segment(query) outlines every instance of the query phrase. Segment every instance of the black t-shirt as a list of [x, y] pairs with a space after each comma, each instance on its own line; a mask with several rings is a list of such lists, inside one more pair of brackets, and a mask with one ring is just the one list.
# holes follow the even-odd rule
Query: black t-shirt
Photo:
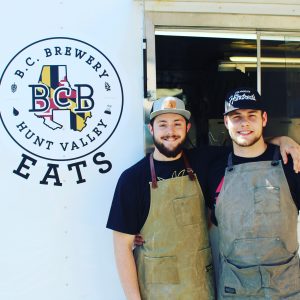
[[[129, 234], [135, 234], [139, 233], [147, 218], [150, 206], [150, 188], [151, 176], [149, 158], [149, 154], [147, 156], [134, 165], [123, 172], [120, 177], [116, 187], [112, 204], [107, 224], [107, 228], [117, 231]], [[228, 148], [218, 147], [202, 147], [184, 151], [192, 168], [196, 174], [205, 198], [208, 191], [208, 170], [213, 161], [221, 157], [227, 156], [228, 152]], [[158, 161], [154, 160], [155, 171], [158, 180], [168, 179], [174, 177], [187, 175], [183, 159], [181, 158], [173, 161]]]
[[[209, 170], [208, 180], [209, 182], [207, 197], [207, 205], [212, 211], [211, 219], [214, 224], [217, 225], [217, 221], [214, 213], [214, 209], [219, 192], [221, 188], [222, 183], [221, 182], [225, 174], [225, 170], [227, 166], [228, 156], [229, 155], [221, 157], [212, 164]], [[296, 174], [293, 169], [293, 159], [289, 156], [287, 165], [283, 165], [284, 172], [288, 182], [292, 197], [299, 211], [300, 209], [300, 173]], [[240, 157], [233, 155], [233, 165], [252, 162], [263, 161], [272, 161], [275, 149], [276, 146], [272, 144], [268, 144], [267, 148], [263, 154], [257, 157], [250, 158]]]

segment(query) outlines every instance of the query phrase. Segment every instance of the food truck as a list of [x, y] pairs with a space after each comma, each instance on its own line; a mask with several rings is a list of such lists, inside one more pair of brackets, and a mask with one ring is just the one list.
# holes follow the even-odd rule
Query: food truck
[[125, 299], [115, 266], [111, 232], [105, 228], [115, 186], [121, 172], [141, 158], [152, 148], [152, 140], [147, 130], [148, 114], [153, 101], [161, 96], [174, 95], [182, 98], [192, 113], [193, 129], [189, 136], [189, 146], [212, 145], [227, 145], [229, 141], [222, 119], [224, 95], [236, 85], [256, 87], [262, 95], [269, 111], [269, 122], [265, 135], [288, 135], [300, 143], [300, 6], [299, 0], [233, 0], [229, 1], [165, 0], [96, 0], [76, 1], [65, 0], [45, 1], [30, 0], [13, 2], [2, 1], [1, 13], [0, 98], [1, 189], [0, 226], [1, 245], [0, 258], [0, 300], [54, 300], [120, 300]]

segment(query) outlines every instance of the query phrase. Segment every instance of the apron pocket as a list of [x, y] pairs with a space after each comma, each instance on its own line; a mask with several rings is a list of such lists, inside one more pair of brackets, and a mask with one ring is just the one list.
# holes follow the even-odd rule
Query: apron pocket
[[263, 286], [274, 288], [276, 290], [282, 295], [286, 295], [293, 294], [297, 292], [300, 300], [300, 284], [299, 275], [300, 277], [299, 256], [295, 255], [288, 263], [269, 266], [261, 266], [262, 274], [265, 273], [268, 275], [266, 276], [262, 276], [262, 280], [265, 277], [267, 278], [266, 282], [263, 282]]
[[[214, 280], [214, 272], [212, 256], [211, 247], [209, 247], [198, 251], [197, 256], [196, 262], [197, 276], [199, 278], [199, 282], [202, 282], [204, 285], [201, 286], [201, 297], [195, 298], [196, 299], [214, 299], [214, 293], [215, 289]], [[191, 297], [191, 299], [194, 299], [194, 298]]]
[[245, 268], [239, 268], [225, 261], [222, 264], [222, 273], [220, 283], [221, 284], [220, 288], [222, 292], [223, 296], [233, 297], [250, 296], [259, 295], [259, 291], [261, 288], [261, 280], [259, 268], [258, 266]]
[[254, 190], [254, 195], [255, 211], [258, 213], [276, 213], [280, 212], [280, 189], [279, 187], [269, 186], [263, 186], [261, 187], [256, 187]]
[[200, 223], [200, 200], [198, 195], [194, 195], [192, 196], [181, 198], [177, 198], [173, 200], [173, 205], [174, 211], [178, 225], [183, 226], [191, 225]]
[[224, 253], [230, 263], [240, 267], [245, 267], [253, 265], [270, 264], [274, 265], [281, 262], [290, 260], [294, 256], [286, 248], [283, 241], [279, 238], [275, 237], [268, 238], [260, 237], [261, 238], [240, 239], [236, 239], [232, 244], [231, 249], [229, 249], [229, 253]]
[[157, 257], [152, 257], [144, 256], [145, 268], [145, 279], [147, 283], [152, 284], [177, 284], [180, 282], [177, 267], [177, 259], [175, 256]]
[[208, 276], [208, 274], [212, 274], [213, 272], [213, 263], [212, 258], [211, 247], [209, 247], [198, 251], [197, 256], [196, 264], [197, 270], [199, 276], [202, 277]]

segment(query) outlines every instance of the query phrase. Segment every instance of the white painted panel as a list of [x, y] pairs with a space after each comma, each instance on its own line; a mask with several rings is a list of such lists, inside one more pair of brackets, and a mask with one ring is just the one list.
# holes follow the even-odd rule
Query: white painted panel
[[236, 1], [179, 1], [181, 0], [173, 1], [166, 1], [150, 0], [146, 0], [146, 7], [145, 5], [147, 11], [164, 12], [178, 12], [209, 13], [239, 14], [260, 15], [267, 15], [290, 16], [300, 16], [300, 3], [294, 0], [290, 1]]
[[[211, 0], [210, 3], [222, 4], [223, 3], [247, 3], [254, 4], [252, 3], [259, 4], [285, 4], [289, 5], [294, 4], [299, 4], [299, 1], [297, 0], [232, 0], [228, 1], [216, 0]], [[164, 0], [164, 2], [174, 2], [172, 3], [185, 2], [187, 3], [192, 2], [198, 2], [200, 3], [207, 2], [209, 1], [195, 0]], [[160, 0], [144, 0], [147, 2], [163, 2]]]

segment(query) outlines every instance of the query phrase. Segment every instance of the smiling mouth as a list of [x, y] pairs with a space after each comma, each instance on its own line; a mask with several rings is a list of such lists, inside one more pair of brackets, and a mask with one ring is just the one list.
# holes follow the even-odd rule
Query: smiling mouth
[[170, 142], [178, 140], [180, 137], [181, 136], [166, 136], [161, 138], [163, 139], [161, 140], [168, 141], [172, 141]]
[[242, 136], [247, 136], [253, 133], [254, 132], [249, 130], [246, 130], [242, 131], [238, 131], [238, 134]]

